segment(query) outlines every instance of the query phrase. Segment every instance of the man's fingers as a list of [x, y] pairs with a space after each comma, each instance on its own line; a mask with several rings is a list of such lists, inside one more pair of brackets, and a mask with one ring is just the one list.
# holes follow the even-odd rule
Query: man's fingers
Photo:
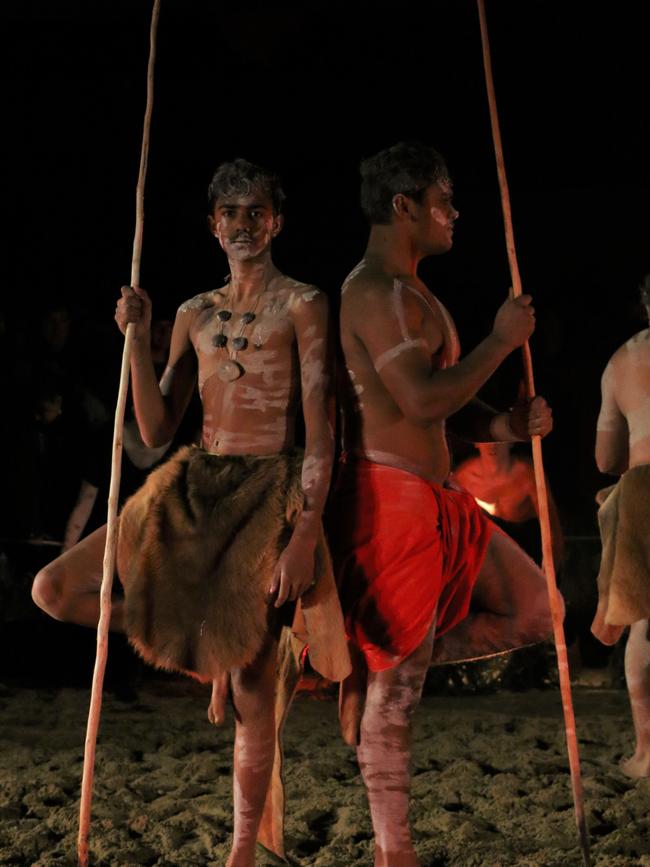
[[132, 287], [132, 289], [135, 294], [141, 299], [145, 302], [149, 302], [149, 298], [146, 290], [137, 286]]
[[279, 584], [279, 589], [277, 593], [277, 597], [274, 605], [276, 608], [280, 607], [287, 601], [288, 595], [288, 582], [284, 573], [282, 573]]
[[148, 302], [150, 301], [148, 294], [145, 289], [137, 286], [122, 286], [120, 290], [122, 297], [128, 299], [130, 298], [135, 299], [140, 299], [141, 301]]

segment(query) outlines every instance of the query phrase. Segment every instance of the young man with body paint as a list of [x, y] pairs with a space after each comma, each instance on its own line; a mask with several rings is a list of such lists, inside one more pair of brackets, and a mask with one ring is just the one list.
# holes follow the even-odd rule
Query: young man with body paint
[[[209, 188], [209, 227], [228, 258], [230, 277], [224, 286], [198, 295], [180, 306], [175, 320], [167, 366], [158, 384], [150, 350], [151, 301], [142, 287], [123, 288], [115, 317], [122, 333], [130, 322], [136, 325], [131, 366], [134, 407], [144, 443], [153, 448], [171, 440], [187, 407], [197, 381], [203, 405], [202, 449], [184, 450], [154, 474], [121, 514], [120, 549], [130, 540], [119, 572], [125, 587], [125, 602], [115, 600], [111, 628], [124, 630], [148, 660], [214, 681], [209, 716], [214, 723], [222, 721], [229, 679], [236, 718], [234, 761], [234, 836], [227, 867], [253, 867], [256, 841], [269, 787], [280, 724], [276, 702], [276, 675], [279, 635], [289, 607], [300, 599], [305, 620], [311, 601], [326, 591], [320, 584], [330, 582], [327, 646], [334, 680], [349, 673], [349, 662], [333, 580], [317, 565], [322, 538], [321, 517], [329, 485], [333, 453], [332, 400], [329, 371], [328, 304], [324, 294], [281, 273], [272, 262], [270, 246], [284, 224], [280, 206], [284, 197], [276, 176], [242, 159], [220, 165]], [[97, 624], [105, 531], [102, 527], [44, 569], [34, 580], [33, 596], [36, 603], [57, 619], [93, 626]], [[191, 489], [191, 477], [241, 478], [225, 511], [236, 512], [251, 478], [262, 488], [250, 510], [237, 518], [214, 556], [215, 570], [223, 568], [237, 543], [255, 584], [250, 601], [238, 584], [237, 561], [231, 601], [221, 599], [209, 612], [201, 606], [213, 589], [205, 586], [193, 602], [197, 574], [228, 514], [204, 492]], [[215, 634], [212, 647], [207, 639], [213, 618], [228, 618], [229, 608], [253, 608], [253, 594], [261, 623], [261, 635], [229, 669], [209, 660], [222, 636]], [[161, 608], [165, 594], [171, 594], [171, 620], [182, 621], [185, 605], [197, 614], [179, 640], [184, 655], [170, 663], [165, 648], [153, 650], [158, 631], [163, 631]], [[137, 524], [156, 531], [156, 515], [163, 515], [153, 559], [163, 567], [178, 554], [180, 560], [166, 587], [147, 571]], [[133, 626], [139, 615], [129, 612], [130, 581], [143, 579], [132, 572], [131, 560], [151, 583], [145, 589], [145, 617], [160, 619]], [[279, 528], [277, 539], [248, 538], [265, 508]], [[295, 419], [301, 403], [307, 435], [303, 460], [293, 452]], [[297, 515], [288, 522], [287, 488], [293, 490]], [[196, 534], [191, 563], [185, 565], [186, 537]], [[281, 819], [273, 806], [271, 844]], [[204, 585], [218, 582], [208, 562]], [[277, 488], [269, 488], [268, 477], [282, 471]], [[180, 531], [174, 531], [173, 510], [180, 511]], [[181, 490], [176, 504], [165, 491]], [[314, 588], [315, 558], [319, 581]], [[196, 535], [199, 524], [208, 528]]]
[[[599, 603], [591, 631], [603, 644], [614, 645], [629, 624], [630, 629], [625, 651], [625, 671], [636, 739], [635, 754], [620, 764], [624, 773], [633, 778], [650, 777], [650, 576], [647, 571], [650, 560], [650, 329], [646, 328], [632, 337], [615, 352], [607, 364], [601, 380], [602, 400], [597, 426], [595, 457], [600, 472], [621, 476], [618, 483], [598, 492], [600, 531], [603, 547], [600, 571], [598, 577]], [[640, 287], [641, 302], [650, 321], [650, 273]]]
[[375, 867], [415, 867], [419, 865], [408, 826], [410, 779], [410, 724], [432, 656], [437, 663], [490, 655], [547, 638], [552, 627], [544, 577], [537, 566], [481, 512], [471, 495], [448, 486], [450, 462], [445, 435], [446, 425], [470, 441], [514, 441], [547, 434], [552, 428], [551, 411], [542, 397], [517, 405], [510, 413], [496, 413], [474, 398], [477, 392], [504, 359], [533, 333], [534, 315], [530, 296], [507, 301], [499, 308], [491, 333], [459, 362], [458, 338], [450, 315], [416, 275], [420, 260], [450, 250], [458, 212], [453, 208], [451, 183], [443, 159], [431, 148], [418, 144], [397, 144], [362, 163], [362, 206], [372, 227], [365, 255], [343, 284], [341, 306], [341, 344], [347, 383], [344, 398], [344, 456], [329, 533], [355, 669], [341, 689], [341, 720], [345, 739], [355, 746], [370, 805], [375, 837]]

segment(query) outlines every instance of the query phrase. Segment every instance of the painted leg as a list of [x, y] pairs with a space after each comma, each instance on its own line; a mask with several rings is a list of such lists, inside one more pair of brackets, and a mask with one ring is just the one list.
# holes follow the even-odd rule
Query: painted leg
[[464, 661], [492, 656], [547, 639], [552, 635], [552, 625], [546, 580], [538, 566], [500, 528], [495, 528], [489, 542], [486, 556], [473, 591], [470, 612], [462, 622], [435, 643], [433, 657], [434, 664]]
[[636, 750], [631, 758], [621, 763], [621, 768], [626, 775], [635, 778], [650, 776], [650, 641], [648, 641], [648, 620], [640, 620], [631, 625], [625, 652], [625, 672], [636, 738]]
[[413, 847], [408, 821], [411, 774], [411, 722], [413, 713], [419, 702], [426, 673], [431, 657], [434, 627], [417, 650], [396, 668], [379, 673], [369, 672], [365, 707], [361, 725], [361, 737], [357, 755], [369, 802], [375, 838], [375, 867], [419, 867], [420, 863]]
[[[83, 539], [76, 545], [47, 565], [36, 575], [32, 589], [32, 600], [50, 616], [58, 620], [96, 628], [100, 613], [100, 593], [103, 571], [103, 561], [107, 528], [103, 526]], [[123, 632], [123, 601], [116, 598], [112, 604], [110, 629]]]
[[234, 810], [233, 843], [226, 867], [254, 867], [257, 835], [273, 767], [275, 752], [275, 715], [274, 711], [277, 641], [270, 637], [256, 660], [247, 669], [235, 670], [231, 673], [232, 692], [236, 721], [234, 756], [233, 804]]
[[283, 728], [300, 679], [302, 669], [301, 660], [304, 643], [293, 635], [292, 627], [284, 626], [281, 632], [278, 649], [275, 703], [275, 746], [273, 768], [257, 837], [258, 843], [280, 859], [285, 860], [284, 830], [285, 810], [285, 797], [283, 777], [284, 760], [282, 742]]

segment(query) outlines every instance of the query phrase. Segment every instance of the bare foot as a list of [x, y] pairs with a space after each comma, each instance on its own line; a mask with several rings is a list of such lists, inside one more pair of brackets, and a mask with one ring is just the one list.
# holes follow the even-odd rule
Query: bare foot
[[620, 766], [623, 773], [632, 778], [642, 778], [650, 776], [650, 754], [639, 754], [635, 753], [632, 757], [620, 763]]
[[212, 693], [210, 703], [208, 707], [208, 720], [214, 725], [222, 725], [225, 719], [225, 705], [228, 693], [229, 681], [229, 672], [224, 672], [214, 679], [212, 685]]

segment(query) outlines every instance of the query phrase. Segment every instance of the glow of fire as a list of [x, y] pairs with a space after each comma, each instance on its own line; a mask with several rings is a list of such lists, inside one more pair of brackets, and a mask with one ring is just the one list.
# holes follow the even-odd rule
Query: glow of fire
[[481, 500], [477, 497], [475, 497], [475, 500], [478, 505], [490, 515], [494, 515], [496, 511], [496, 503], [488, 503]]

